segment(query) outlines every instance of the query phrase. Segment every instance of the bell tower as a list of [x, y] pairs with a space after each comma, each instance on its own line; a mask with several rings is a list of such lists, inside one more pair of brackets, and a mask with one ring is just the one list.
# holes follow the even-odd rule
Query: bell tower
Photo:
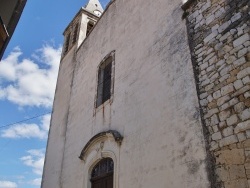
[[103, 9], [99, 1], [100, 0], [89, 0], [88, 4], [84, 7], [81, 8], [67, 27], [64, 32], [64, 43], [61, 58], [60, 66], [57, 83], [55, 96], [54, 100], [53, 109], [50, 126], [49, 139], [48, 139], [46, 155], [42, 183], [42, 188], [61, 188], [63, 184], [64, 178], [61, 170], [65, 167], [64, 161], [65, 153], [64, 154], [68, 119], [69, 107], [71, 91], [73, 80], [73, 75], [76, 63], [75, 59], [76, 51], [84, 40], [90, 33], [93, 27], [103, 12]]
[[74, 18], [65, 30], [63, 34], [64, 34], [64, 46], [62, 56], [63, 58], [74, 45], [77, 49], [88, 35], [99, 18], [103, 12], [103, 10], [102, 6], [99, 1], [100, 0], [89, 0], [89, 1], [86, 6], [81, 8]]

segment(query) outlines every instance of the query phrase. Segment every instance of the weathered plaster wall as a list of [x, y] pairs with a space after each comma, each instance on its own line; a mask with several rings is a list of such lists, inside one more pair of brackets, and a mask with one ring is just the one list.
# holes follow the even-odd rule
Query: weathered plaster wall
[[[118, 183], [116, 188], [136, 188], [140, 187], [149, 188], [155, 187], [162, 188], [170, 187], [175, 188], [185, 187], [190, 188], [204, 188], [209, 187], [206, 169], [206, 152], [199, 112], [199, 107], [186, 31], [186, 23], [182, 19], [181, 1], [163, 0], [154, 1], [136, 0], [118, 0], [113, 2], [104, 14], [88, 37], [80, 47], [77, 54], [70, 104], [66, 136], [65, 150], [63, 156], [61, 187], [88, 188], [83, 178], [85, 175], [83, 170], [86, 164], [78, 158], [83, 147], [93, 136], [100, 132], [111, 129], [119, 131], [124, 137], [119, 153]], [[97, 79], [97, 67], [104, 57], [115, 49], [115, 79], [113, 100], [95, 110], [95, 102]], [[50, 141], [51, 147], [56, 147], [56, 143]]]
[[203, 112], [204, 126], [208, 131], [207, 138], [214, 161], [215, 173], [216, 180], [212, 187], [239, 188], [250, 188], [250, 91], [250, 21], [250, 0], [201, 0], [199, 1], [193, 1], [186, 11], [188, 28], [194, 68], [197, 76], [197, 83], [201, 107]]
[[49, 137], [47, 146], [45, 163], [44, 167], [42, 185], [43, 188], [61, 188], [61, 176], [63, 156], [65, 140], [66, 131], [67, 127], [68, 115], [69, 104], [73, 74], [75, 62], [74, 57], [75, 52], [75, 48], [71, 48], [60, 64], [60, 68], [58, 76], [57, 84], [54, 102], [50, 129], [49, 133]]

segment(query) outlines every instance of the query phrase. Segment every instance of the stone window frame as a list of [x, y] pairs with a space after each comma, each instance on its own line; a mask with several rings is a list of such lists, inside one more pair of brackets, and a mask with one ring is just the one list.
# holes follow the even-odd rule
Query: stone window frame
[[[105, 106], [105, 105], [110, 104], [113, 102], [114, 92], [115, 73], [115, 50], [114, 50], [109, 53], [109, 54], [105, 56], [101, 62], [99, 64], [97, 68], [96, 79], [96, 89], [95, 102], [94, 107], [95, 105], [95, 111], [97, 111]], [[111, 67], [111, 81], [110, 94], [110, 98], [102, 103], [103, 104], [97, 105], [98, 95], [98, 88], [99, 82], [98, 78], [99, 74], [99, 70], [103, 63], [110, 57], [112, 58]]]
[[96, 23], [96, 21], [93, 21], [95, 20], [89, 18], [89, 20], [87, 24], [86, 33], [86, 37], [89, 36], [89, 35], [93, 29]]

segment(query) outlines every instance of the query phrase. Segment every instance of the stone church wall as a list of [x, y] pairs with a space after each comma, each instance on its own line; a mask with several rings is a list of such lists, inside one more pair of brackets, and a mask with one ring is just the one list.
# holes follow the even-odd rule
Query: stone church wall
[[[104, 131], [113, 130], [118, 131], [124, 138], [119, 148], [114, 149], [115, 183], [114, 188], [142, 188], [164, 188], [168, 187], [175, 188], [209, 188], [209, 182], [207, 176], [207, 162], [205, 145], [199, 113], [199, 103], [197, 95], [186, 29], [186, 22], [181, 18], [183, 12], [181, 8], [182, 1], [162, 0], [116, 0], [111, 3], [91, 32], [76, 52], [74, 73], [69, 104], [67, 127], [60, 178], [60, 188], [91, 188], [90, 181], [91, 166], [102, 157], [100, 150], [97, 146], [93, 148], [85, 161], [78, 158], [83, 148], [93, 136]], [[95, 108], [95, 99], [97, 87], [97, 79], [98, 67], [104, 58], [112, 51], [115, 51], [114, 80], [114, 93], [111, 100], [99, 107]], [[106, 140], [103, 147], [107, 148], [112, 141]], [[50, 136], [56, 136], [56, 132], [51, 132]], [[49, 143], [56, 148], [56, 143]], [[112, 154], [112, 146], [108, 149]]]
[[183, 7], [185, 10], [184, 17], [187, 16], [187, 23], [194, 70], [196, 77], [201, 109], [203, 114], [203, 123], [207, 139], [208, 149], [211, 152], [212, 158], [210, 165], [215, 171], [215, 177], [211, 177], [214, 181], [212, 187], [235, 188], [246, 188], [250, 187], [250, 0], [201, 0], [199, 1], [190, 1]]

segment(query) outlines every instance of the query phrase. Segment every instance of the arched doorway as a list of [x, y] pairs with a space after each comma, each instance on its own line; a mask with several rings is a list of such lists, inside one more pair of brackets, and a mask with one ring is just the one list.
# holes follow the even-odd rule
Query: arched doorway
[[113, 188], [113, 179], [114, 167], [114, 163], [112, 159], [110, 158], [105, 158], [103, 159], [95, 165], [92, 171], [91, 176], [91, 188]]

